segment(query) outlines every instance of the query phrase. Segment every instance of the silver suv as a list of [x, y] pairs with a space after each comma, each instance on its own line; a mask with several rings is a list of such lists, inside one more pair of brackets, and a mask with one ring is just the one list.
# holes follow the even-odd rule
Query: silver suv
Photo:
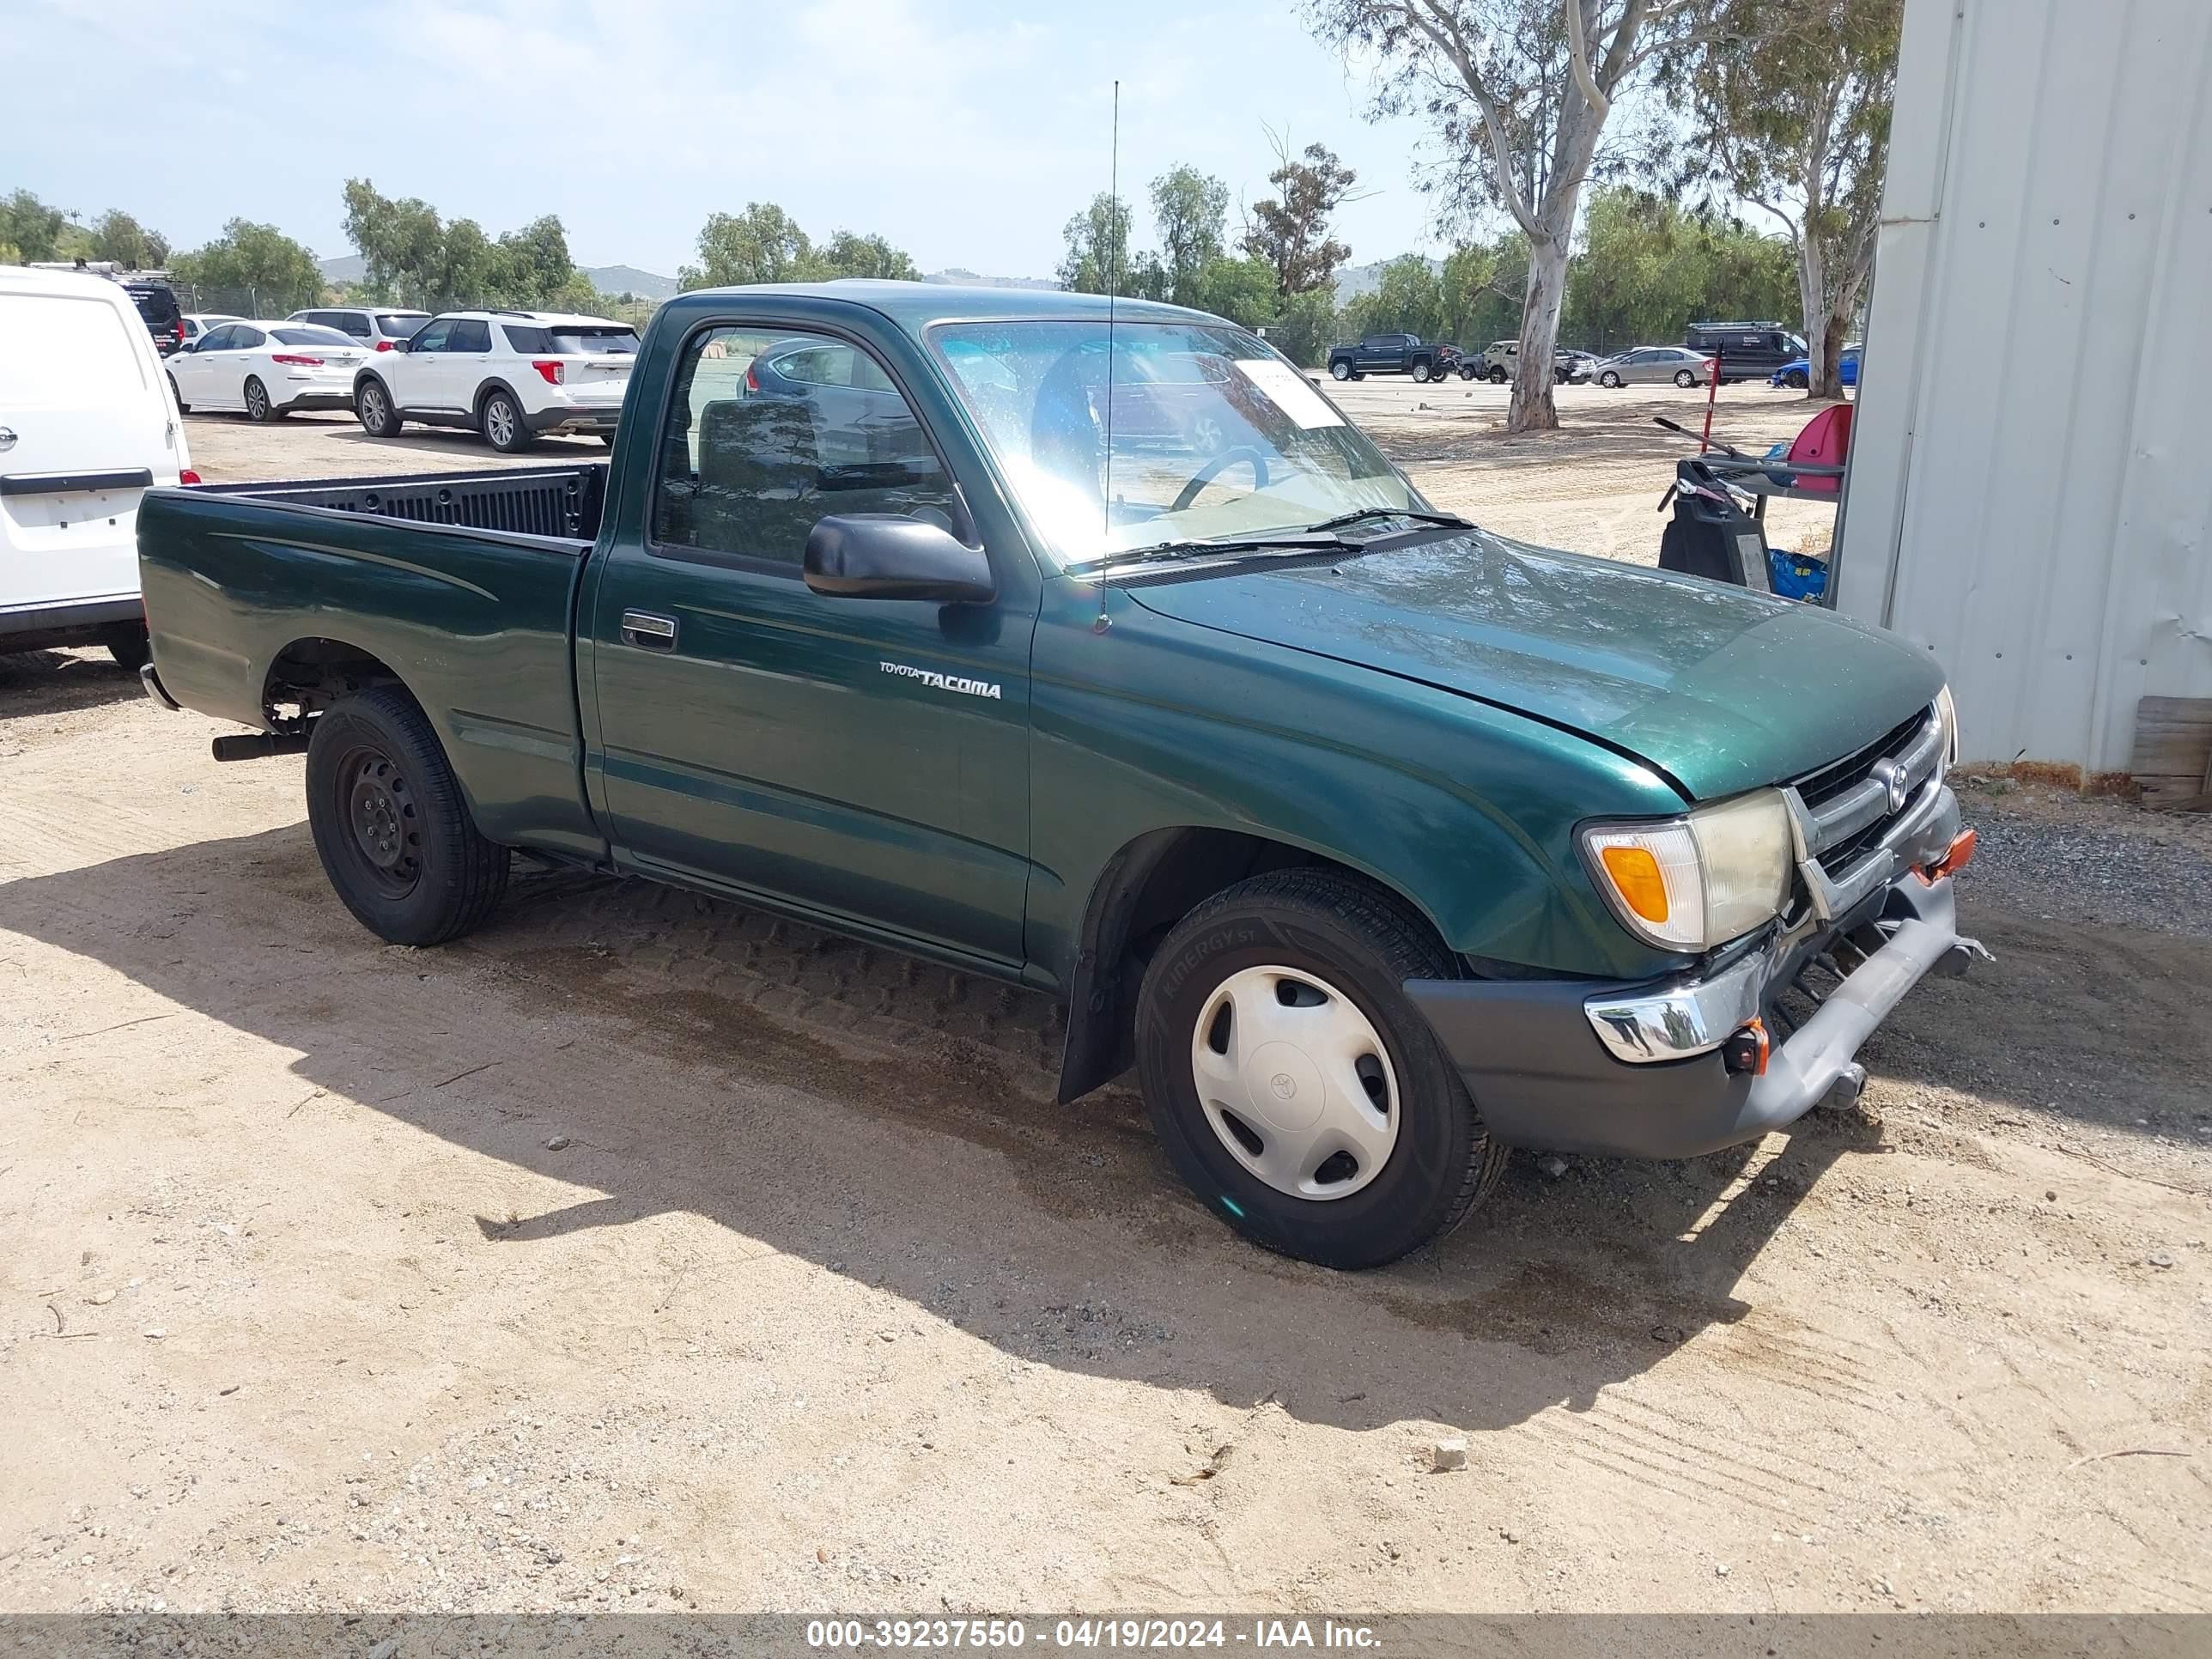
[[371, 350], [381, 352], [393, 350], [398, 343], [410, 339], [430, 320], [430, 313], [422, 311], [388, 307], [328, 307], [296, 310], [286, 320], [323, 325], [345, 333]]

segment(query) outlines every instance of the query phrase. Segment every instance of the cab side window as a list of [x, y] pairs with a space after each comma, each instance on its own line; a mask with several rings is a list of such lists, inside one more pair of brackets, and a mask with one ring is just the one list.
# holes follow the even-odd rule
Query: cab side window
[[954, 489], [918, 418], [879, 362], [850, 342], [806, 331], [726, 326], [702, 331], [684, 348], [661, 438], [652, 513], [653, 544], [677, 557], [685, 550], [766, 561], [797, 572], [812, 525], [829, 514], [900, 514], [954, 527]]
[[443, 349], [449, 352], [489, 352], [491, 348], [489, 325], [481, 319], [465, 319], [453, 321]]
[[447, 348], [447, 340], [453, 324], [441, 320], [428, 325], [418, 332], [410, 343], [410, 354], [444, 351]]

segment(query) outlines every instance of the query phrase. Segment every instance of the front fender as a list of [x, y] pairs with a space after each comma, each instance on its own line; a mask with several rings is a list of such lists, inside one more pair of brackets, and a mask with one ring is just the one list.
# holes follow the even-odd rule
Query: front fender
[[1680, 798], [1646, 768], [1567, 732], [1429, 686], [1168, 618], [1109, 592], [1109, 627], [1097, 630], [1097, 590], [1065, 580], [1053, 584], [1037, 634], [1031, 756], [1034, 863], [1026, 944], [1030, 960], [1067, 984], [1094, 887], [1122, 848], [1165, 828], [1218, 829], [1261, 837], [1340, 863], [1370, 877], [1418, 906], [1450, 948], [1467, 956], [1555, 973], [1627, 978], [1661, 972], [1677, 961], [1632, 939], [1592, 888], [1574, 848], [1574, 826], [1586, 817], [1659, 815], [1680, 810]]

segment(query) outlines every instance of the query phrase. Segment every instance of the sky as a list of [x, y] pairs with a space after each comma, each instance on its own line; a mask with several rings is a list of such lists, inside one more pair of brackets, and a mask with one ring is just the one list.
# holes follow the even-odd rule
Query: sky
[[1109, 182], [1113, 81], [1121, 79], [1120, 185], [1150, 246], [1146, 182], [1185, 161], [1227, 181], [1235, 204], [1269, 195], [1270, 130], [1335, 149], [1372, 194], [1342, 209], [1336, 228], [1358, 264], [1447, 246], [1413, 180], [1422, 122], [1366, 120], [1367, 80], [1311, 38], [1286, 0], [7, 0], [0, 5], [0, 193], [22, 186], [88, 219], [120, 207], [186, 249], [214, 237], [234, 216], [272, 223], [326, 258], [347, 253], [340, 189], [353, 176], [498, 233], [557, 213], [579, 265], [626, 264], [672, 276], [708, 213], [773, 199], [819, 239], [840, 228], [882, 233], [928, 271], [957, 265], [991, 276], [1050, 276], [1062, 252], [1061, 225]]

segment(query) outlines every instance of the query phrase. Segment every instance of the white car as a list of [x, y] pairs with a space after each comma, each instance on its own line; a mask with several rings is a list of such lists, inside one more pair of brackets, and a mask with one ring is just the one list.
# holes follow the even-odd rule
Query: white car
[[535, 436], [551, 432], [587, 432], [611, 444], [640, 342], [630, 325], [601, 318], [514, 310], [457, 312], [440, 314], [397, 350], [374, 357], [356, 377], [354, 407], [364, 429], [374, 437], [395, 436], [404, 422], [477, 429], [495, 449], [508, 453], [526, 447]]
[[197, 340], [209, 329], [219, 324], [244, 320], [234, 315], [226, 313], [184, 313], [181, 318], [183, 331], [182, 345], [188, 346]]
[[265, 422], [299, 410], [350, 409], [355, 372], [370, 354], [347, 336], [325, 327], [281, 321], [246, 320], [217, 325], [166, 362], [179, 409], [243, 412], [251, 421]]
[[314, 324], [340, 331], [369, 350], [388, 353], [417, 332], [430, 319], [429, 313], [400, 307], [322, 307], [295, 311], [286, 320]]
[[0, 653], [101, 643], [125, 668], [140, 668], [149, 657], [136, 548], [136, 513], [145, 488], [199, 483], [153, 340], [129, 292], [104, 276], [0, 266]]

